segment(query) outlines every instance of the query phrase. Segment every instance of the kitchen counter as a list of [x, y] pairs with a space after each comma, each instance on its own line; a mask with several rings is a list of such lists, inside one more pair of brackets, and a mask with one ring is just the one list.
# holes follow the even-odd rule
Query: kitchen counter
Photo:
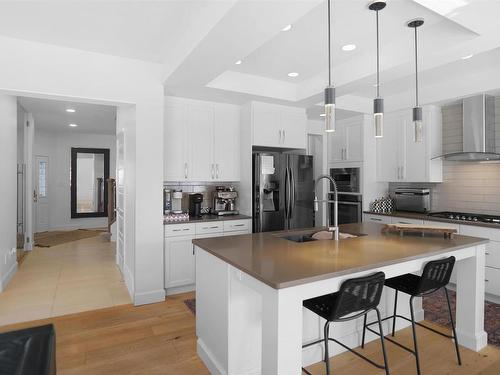
[[390, 213], [377, 213], [368, 211], [364, 211], [363, 213], [374, 215], [394, 217], [408, 218], [420, 220], [433, 221], [451, 223], [456, 224], [477, 226], [500, 229], [500, 224], [489, 223], [469, 221], [449, 219], [445, 218], [440, 218], [429, 216], [425, 213], [419, 213], [400, 211], [394, 211]]
[[[316, 228], [194, 240], [196, 263], [196, 329], [198, 354], [212, 374], [231, 374], [242, 373], [284, 375], [301, 375], [301, 367], [324, 360], [324, 352], [318, 343], [303, 351], [302, 344], [322, 338], [319, 317], [303, 308], [303, 300], [336, 292], [346, 279], [364, 276], [380, 271], [390, 278], [409, 273], [419, 273], [428, 261], [451, 256], [456, 258], [457, 291], [456, 324], [459, 344], [477, 352], [487, 345], [487, 336], [484, 330], [485, 252], [486, 239], [456, 235], [450, 240], [438, 235], [404, 235], [380, 232], [384, 226], [374, 223], [340, 225], [341, 232], [360, 235], [358, 237], [335, 241], [293, 242], [281, 237], [293, 235], [299, 238], [321, 229]], [[344, 342], [359, 343], [363, 327], [359, 320], [343, 323], [342, 331], [336, 333]], [[379, 306], [382, 316], [388, 315], [393, 308], [394, 291], [385, 287]], [[398, 300], [398, 313], [409, 317], [409, 297], [402, 294]], [[419, 300], [414, 302], [416, 320], [423, 320], [423, 311]], [[395, 330], [404, 329], [409, 323], [399, 319]], [[368, 335], [368, 340], [379, 339], [374, 335]], [[329, 355], [339, 353], [337, 349]], [[389, 327], [385, 326], [385, 335]]]
[[189, 220], [173, 222], [165, 222], [164, 220], [164, 225], [170, 225], [188, 223], [197, 223], [215, 221], [223, 221], [236, 220], [251, 219], [251, 217], [246, 215], [224, 215], [220, 216], [216, 215], [208, 214], [207, 215], [203, 215], [199, 218], [194, 218], [192, 217], [191, 216]]
[[413, 235], [406, 235], [402, 237], [397, 234], [381, 233], [382, 225], [373, 223], [340, 225], [340, 232], [358, 235], [358, 237], [341, 240], [337, 242], [331, 240], [297, 243], [280, 237], [289, 234], [299, 234], [305, 232], [300, 230], [261, 233], [230, 237], [224, 237], [193, 240], [193, 244], [197, 246], [275, 289], [280, 289], [385, 266], [400, 262], [438, 254], [489, 242], [485, 239], [456, 235], [451, 239], [445, 239], [441, 236], [431, 235], [424, 237]]

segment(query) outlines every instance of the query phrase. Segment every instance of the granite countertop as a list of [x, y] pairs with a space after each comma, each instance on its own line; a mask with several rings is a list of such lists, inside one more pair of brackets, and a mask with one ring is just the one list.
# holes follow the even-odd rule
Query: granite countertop
[[335, 241], [330, 240], [296, 243], [280, 237], [287, 235], [302, 234], [318, 231], [323, 228], [250, 234], [233, 237], [223, 237], [193, 240], [193, 244], [197, 246], [275, 289], [279, 289], [308, 283], [333, 277], [377, 268], [410, 260], [486, 243], [487, 239], [456, 235], [447, 240], [441, 235], [430, 235], [422, 236], [408, 234], [404, 236], [391, 233], [381, 233], [382, 225], [374, 223], [360, 223], [340, 225], [341, 232], [359, 235], [358, 237]]
[[251, 217], [246, 215], [227, 215], [217, 216], [219, 215], [206, 214], [199, 218], [196, 218], [190, 217], [190, 219], [185, 221], [169, 222], [165, 222], [164, 220], [164, 225], [171, 225], [187, 223], [197, 223], [215, 221], [225, 221], [234, 220], [251, 219]]
[[468, 221], [458, 220], [429, 216], [425, 213], [420, 213], [400, 211], [394, 211], [390, 213], [377, 213], [368, 211], [364, 211], [364, 213], [368, 214], [384, 216], [395, 217], [408, 218], [421, 220], [443, 222], [457, 224], [465, 225], [478, 226], [492, 228], [500, 229], [500, 224], [480, 222]]

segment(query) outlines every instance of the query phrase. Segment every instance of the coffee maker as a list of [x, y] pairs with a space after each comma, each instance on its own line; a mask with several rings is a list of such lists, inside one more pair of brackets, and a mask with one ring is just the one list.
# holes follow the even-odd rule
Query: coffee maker
[[235, 207], [235, 201], [238, 195], [238, 194], [233, 187], [217, 186], [213, 198], [213, 206], [212, 213], [220, 216], [225, 215], [235, 215], [239, 213]]
[[201, 207], [203, 199], [203, 195], [199, 193], [194, 193], [189, 195], [189, 216], [192, 217], [201, 217]]

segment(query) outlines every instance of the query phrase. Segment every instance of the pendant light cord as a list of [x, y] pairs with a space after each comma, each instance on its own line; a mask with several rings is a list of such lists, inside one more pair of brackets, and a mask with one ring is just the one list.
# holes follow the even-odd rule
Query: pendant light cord
[[415, 73], [416, 93], [416, 107], [420, 106], [419, 105], [419, 95], [418, 86], [419, 88], [418, 81], [418, 50], [417, 46], [418, 44], [417, 31], [417, 27], [414, 28], [415, 50]]
[[331, 59], [331, 0], [328, 0], [328, 78], [329, 86], [331, 86], [331, 64], [332, 66]]
[[379, 52], [379, 12], [377, 9], [376, 14], [376, 38], [377, 58], [377, 63], [376, 61], [377, 67], [377, 98], [381, 97], [380, 96], [380, 80], [379, 73], [380, 69]]

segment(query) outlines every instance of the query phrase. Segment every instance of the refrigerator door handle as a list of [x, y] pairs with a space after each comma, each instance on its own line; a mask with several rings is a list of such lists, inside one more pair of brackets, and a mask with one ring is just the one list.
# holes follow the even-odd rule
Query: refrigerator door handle
[[289, 193], [288, 176], [288, 169], [286, 166], [285, 171], [285, 181], [284, 187], [285, 191], [284, 198], [285, 196], [284, 209], [285, 219], [288, 219], [288, 204], [289, 200], [288, 197]]
[[290, 189], [291, 191], [290, 208], [289, 212], [290, 211], [289, 215], [291, 219], [293, 215], [293, 210], [295, 205], [296, 193], [295, 184], [295, 180], [294, 175], [291, 169], [290, 170]]

